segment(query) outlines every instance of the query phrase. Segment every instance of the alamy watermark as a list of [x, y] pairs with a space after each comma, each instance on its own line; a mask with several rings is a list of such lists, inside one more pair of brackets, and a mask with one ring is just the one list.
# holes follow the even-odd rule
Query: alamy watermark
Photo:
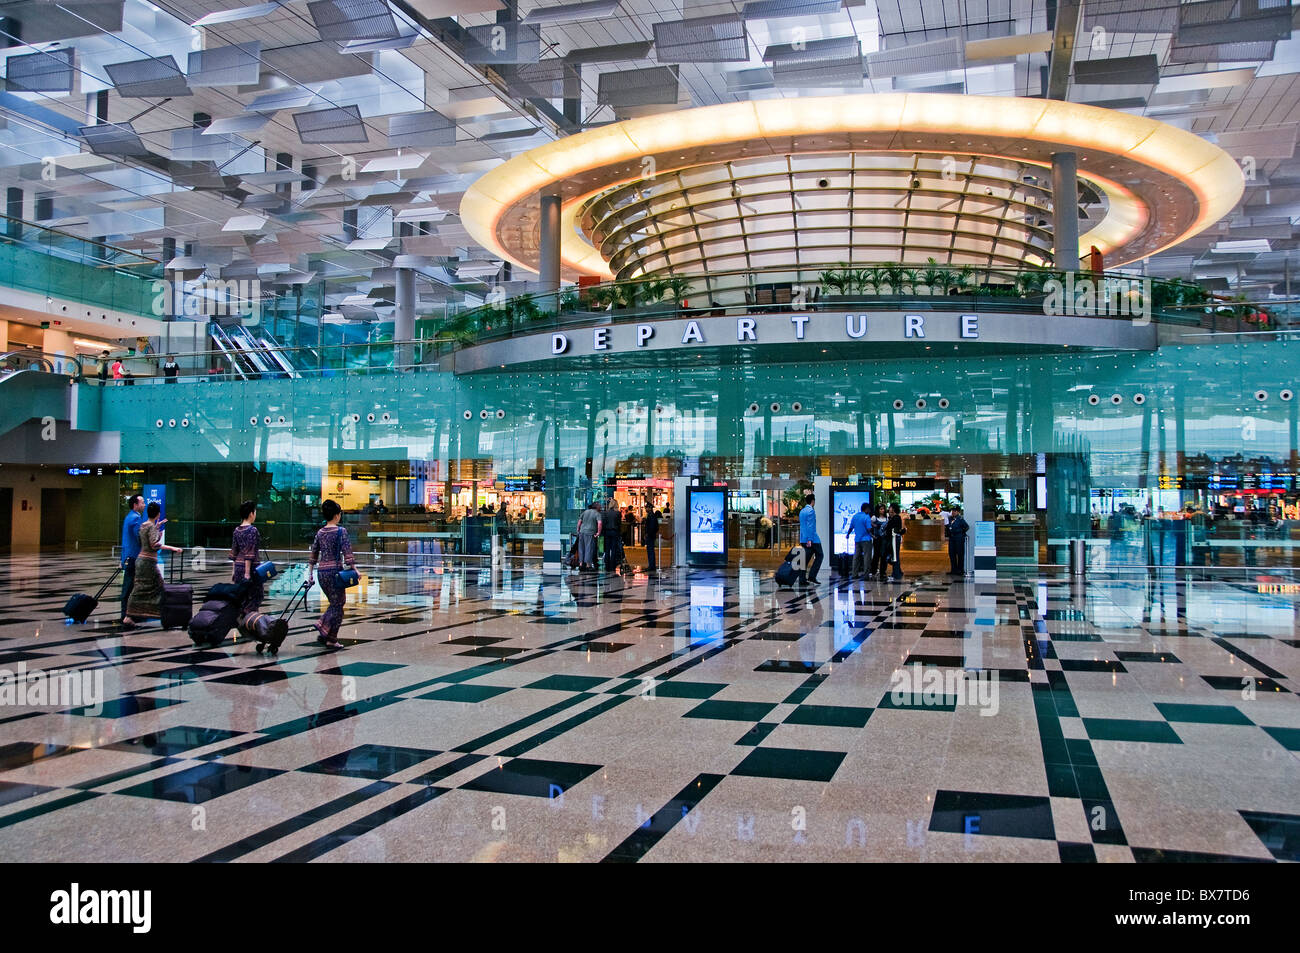
[[262, 292], [260, 279], [208, 279], [188, 281], [174, 281], [157, 279], [152, 282], [153, 301], [150, 308], [155, 316], [173, 315], [193, 317], [242, 316], [260, 317]]
[[891, 677], [890, 696], [892, 705], [903, 707], [946, 707], [951, 704], [978, 707], [981, 716], [994, 716], [1000, 709], [998, 672], [985, 669], [969, 671], [958, 669], [944, 669], [915, 662], [911, 666], [895, 669]]
[[1144, 326], [1151, 322], [1152, 304], [1152, 284], [1150, 278], [1096, 277], [1076, 277], [1075, 272], [1066, 272], [1063, 279], [1052, 278], [1044, 282], [1042, 288], [1045, 295], [1043, 310], [1046, 316], [1104, 316], [1132, 318], [1135, 325]]
[[87, 715], [96, 716], [102, 714], [104, 698], [104, 674], [102, 669], [77, 671], [53, 670], [48, 672], [38, 669], [28, 670], [25, 662], [18, 662], [16, 670], [0, 669], [0, 706], [69, 708], [84, 708]]

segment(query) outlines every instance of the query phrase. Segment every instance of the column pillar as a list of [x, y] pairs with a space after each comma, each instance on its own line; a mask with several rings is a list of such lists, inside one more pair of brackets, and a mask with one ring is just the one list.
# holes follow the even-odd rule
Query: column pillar
[[395, 303], [393, 340], [397, 344], [396, 355], [398, 366], [409, 367], [412, 362], [412, 342], [415, 330], [415, 272], [408, 268], [396, 268], [395, 273]]
[[[540, 202], [540, 221], [539, 263], [540, 291], [542, 295], [557, 295], [560, 288], [560, 247], [561, 241], [560, 218], [561, 203], [559, 195], [542, 195]], [[543, 309], [558, 311], [558, 303], [554, 298], [543, 304]]]
[[1052, 154], [1053, 253], [1055, 267], [1066, 271], [1076, 271], [1079, 265], [1078, 197], [1077, 178], [1077, 154], [1068, 152]]
[[8, 218], [6, 225], [7, 236], [12, 239], [20, 239], [22, 234], [23, 202], [23, 192], [21, 188], [13, 187], [7, 187], [7, 199], [6, 214]]

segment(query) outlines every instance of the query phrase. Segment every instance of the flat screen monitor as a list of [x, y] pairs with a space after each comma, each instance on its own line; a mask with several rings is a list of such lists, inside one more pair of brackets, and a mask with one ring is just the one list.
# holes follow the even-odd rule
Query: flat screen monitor
[[860, 510], [862, 505], [872, 503], [870, 490], [857, 487], [831, 487], [832, 534], [834, 538], [832, 553], [842, 555], [852, 555], [854, 551], [854, 544], [847, 536], [851, 519]]
[[689, 553], [692, 565], [703, 566], [725, 566], [727, 555], [726, 530], [727, 502], [727, 491], [725, 487], [688, 487], [687, 510]]

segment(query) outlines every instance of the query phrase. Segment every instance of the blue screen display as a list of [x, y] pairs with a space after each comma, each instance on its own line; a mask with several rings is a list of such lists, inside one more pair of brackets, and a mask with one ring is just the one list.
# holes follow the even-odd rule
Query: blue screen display
[[871, 502], [869, 490], [850, 490], [834, 489], [832, 495], [833, 504], [832, 521], [832, 534], [834, 538], [834, 553], [851, 555], [854, 551], [854, 544], [847, 536], [851, 519], [860, 509], [862, 504]]
[[690, 552], [701, 554], [723, 554], [725, 550], [725, 489], [715, 492], [709, 491], [692, 493], [690, 499], [689, 530]]

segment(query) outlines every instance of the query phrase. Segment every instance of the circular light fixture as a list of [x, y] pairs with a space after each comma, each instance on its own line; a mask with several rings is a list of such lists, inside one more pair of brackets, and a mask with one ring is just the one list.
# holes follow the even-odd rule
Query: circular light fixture
[[1293, 392], [1289, 389], [1284, 389], [1279, 392], [1279, 399], [1283, 401], [1290, 401], [1293, 397]]
[[790, 408], [793, 413], [798, 413], [803, 410], [803, 406], [801, 402], [796, 401], [791, 403]]
[[[156, 428], [161, 429], [164, 425], [164, 421], [161, 417], [156, 420]], [[252, 423], [256, 423], [256, 418], [254, 418]]]
[[900, 399], [896, 399], [892, 402], [892, 406], [894, 410], [902, 410], [904, 406], [904, 401]]
[[751, 414], [756, 414], [760, 409], [759, 405], [756, 402], [749, 404], [748, 411]]
[[938, 400], [938, 405], [940, 409], [946, 409], [950, 406], [950, 402], [948, 398], [944, 397]]
[[464, 420], [471, 420], [473, 415], [471, 410], [465, 409], [462, 415]]
[[249, 422], [251, 426], [256, 426], [258, 422], [258, 419], [256, 415], [254, 415], [249, 418]]
[[1117, 393], [1116, 394], [1112, 394], [1110, 400], [1113, 405], [1118, 405], [1122, 403], [1122, 396]]
[[1261, 389], [1256, 391], [1254, 396], [1257, 401], [1262, 402], [1268, 399], [1268, 394], [1266, 390]]
[[360, 414], [354, 413], [350, 415], [352, 422], [357, 423], [360, 421]]
[[781, 409], [781, 405], [776, 402], [771, 403], [769, 408], [772, 413], [778, 413]]
[[1100, 405], [1101, 398], [1096, 394], [1092, 394], [1088, 396], [1087, 401], [1090, 405], [1095, 406]]
[[372, 412], [367, 414], [367, 422], [374, 423], [376, 419], [376, 415]]
[[506, 415], [504, 409], [498, 409], [496, 412], [497, 419], [504, 419]]
[[269, 426], [271, 425], [271, 417], [268, 415], [263, 418], [264, 425]]
[[1146, 117], [1078, 103], [1022, 97], [981, 97], [977, 108], [966, 95], [892, 92], [734, 102], [677, 111], [668, 122], [660, 115], [643, 116], [594, 128], [523, 152], [480, 177], [467, 189], [460, 205], [461, 220], [476, 243], [530, 271], [539, 267], [538, 250], [517, 238], [531, 232], [524, 225], [535, 213], [535, 195], [580, 180], [588, 191], [569, 195], [561, 210], [561, 262], [571, 273], [613, 276], [608, 263], [580, 234], [578, 211], [588, 200], [618, 185], [648, 156], [656, 162], [657, 183], [670, 182], [669, 174], [700, 165], [700, 157], [715, 166], [746, 160], [826, 152], [826, 142], [833, 139], [844, 152], [886, 154], [878, 145], [889, 138], [907, 141], [907, 153], [949, 155], [954, 140], [975, 142], [982, 156], [1016, 161], [1047, 170], [1053, 153], [1072, 152], [1080, 156], [1080, 177], [1106, 197], [1106, 215], [1080, 238], [1081, 249], [1096, 245], [1116, 267], [1182, 242], [1226, 216], [1245, 190], [1241, 168], [1229, 153], [1195, 134]]
[[287, 422], [287, 418], [283, 415], [278, 415], [277, 422], [282, 425]]
[[175, 418], [168, 419], [168, 427], [173, 429], [177, 426], [177, 422]]
[[927, 406], [927, 402], [925, 398], [918, 398], [915, 402], [915, 407], [918, 409], [925, 409]]
[[1132, 398], [1134, 403], [1138, 405], [1144, 404], [1146, 399], [1145, 395], [1141, 393], [1136, 393]]
[[390, 412], [384, 412], [380, 418], [382, 422], [389, 422], [391, 418]]
[[484, 420], [488, 419], [489, 413], [487, 409], [482, 409], [479, 414], [480, 418]]
[[180, 421], [180, 426], [183, 428], [188, 428], [190, 424], [190, 420], [187, 418], [185, 418]]

